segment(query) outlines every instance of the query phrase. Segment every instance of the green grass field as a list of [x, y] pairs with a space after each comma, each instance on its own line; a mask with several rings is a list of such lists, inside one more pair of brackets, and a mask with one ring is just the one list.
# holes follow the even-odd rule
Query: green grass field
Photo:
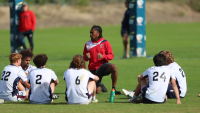
[[[51, 104], [45, 105], [31, 105], [28, 101], [15, 103], [16, 102], [5, 102], [4, 104], [0, 104], [0, 112], [17, 112], [15, 113], [24, 112], [72, 112], [114, 112], [112, 113], [119, 112], [200, 112], [200, 97], [196, 97], [200, 92], [199, 84], [200, 78], [199, 64], [200, 62], [200, 28], [199, 30], [200, 23], [184, 23], [180, 24], [174, 23], [170, 23], [166, 24], [147, 24], [146, 29], [147, 38], [146, 45], [147, 55], [153, 56], [162, 50], [171, 50], [177, 63], [182, 67], [186, 74], [188, 89], [185, 98], [181, 99], [182, 105], [177, 105], [175, 99], [169, 100], [164, 104], [136, 104], [128, 103], [128, 98], [122, 94], [123, 95], [115, 95], [115, 103], [109, 103], [109, 92], [105, 93], [101, 93], [97, 95], [98, 103], [94, 104], [92, 103], [88, 105], [67, 105], [64, 98], [65, 94], [65, 83], [62, 78], [65, 70], [68, 69], [72, 57], [77, 54], [82, 54], [85, 43], [90, 39], [89, 34], [91, 26], [89, 27], [80, 27], [41, 29], [37, 29], [34, 33], [34, 54], [44, 53], [48, 55], [49, 59], [46, 67], [55, 71], [59, 79], [60, 83], [56, 88], [55, 93], [59, 94], [60, 98]], [[127, 59], [121, 59], [123, 51], [122, 40], [120, 36], [120, 26], [102, 26], [103, 30], [103, 35], [111, 44], [115, 57], [115, 58], [109, 62], [116, 65], [118, 69], [118, 76], [117, 89], [121, 91], [122, 88], [133, 90], [137, 84], [137, 76], [142, 73], [148, 68], [154, 65], [152, 58], [143, 57], [141, 58], [134, 57]], [[2, 71], [4, 67], [10, 63], [8, 57], [10, 54], [10, 39], [9, 30], [0, 30], [0, 68]], [[111, 77], [109, 76], [103, 78], [102, 82], [104, 83], [108, 90], [111, 90]], [[28, 41], [27, 46], [29, 47]]]

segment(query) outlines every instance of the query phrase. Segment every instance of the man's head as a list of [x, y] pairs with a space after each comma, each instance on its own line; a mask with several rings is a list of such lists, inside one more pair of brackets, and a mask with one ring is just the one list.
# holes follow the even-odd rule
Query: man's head
[[173, 52], [171, 52], [167, 50], [163, 51], [162, 51], [158, 54], [163, 54], [166, 58], [166, 65], [167, 65], [174, 62], [175, 60], [174, 61], [174, 57], [172, 53]]
[[125, 7], [128, 8], [129, 8], [129, 0], [125, 0]]
[[39, 68], [45, 66], [48, 59], [49, 58], [45, 55], [47, 54], [39, 54], [35, 56], [33, 60], [33, 61], [37, 68]]
[[166, 59], [166, 57], [162, 54], [156, 54], [153, 59], [155, 66], [161, 66], [165, 65]]
[[25, 50], [20, 51], [21, 56], [22, 54], [22, 59], [21, 66], [24, 67], [28, 67], [30, 63], [30, 62], [34, 55], [31, 50], [27, 49], [23, 49]]
[[103, 37], [102, 34], [102, 28], [99, 26], [95, 25], [91, 28], [90, 32], [90, 36], [92, 41], [96, 41]]
[[82, 69], [82, 68], [86, 69], [86, 64], [82, 56], [80, 55], [75, 55], [73, 58], [73, 59], [70, 64], [70, 67], [68, 68], [73, 68]]
[[21, 61], [22, 55], [17, 53], [12, 53], [9, 57], [10, 62], [11, 64], [15, 64], [16, 66], [20, 66], [21, 65]]
[[23, 11], [27, 11], [28, 10], [28, 6], [27, 2], [24, 2], [22, 3]]

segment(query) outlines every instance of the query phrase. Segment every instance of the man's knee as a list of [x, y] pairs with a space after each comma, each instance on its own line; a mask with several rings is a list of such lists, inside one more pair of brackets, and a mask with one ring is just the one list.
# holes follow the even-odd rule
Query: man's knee
[[112, 64], [110, 64], [109, 67], [109, 71], [112, 72], [117, 72], [117, 69], [116, 65]]
[[123, 40], [129, 41], [128, 40], [128, 33], [124, 33], [123, 36]]

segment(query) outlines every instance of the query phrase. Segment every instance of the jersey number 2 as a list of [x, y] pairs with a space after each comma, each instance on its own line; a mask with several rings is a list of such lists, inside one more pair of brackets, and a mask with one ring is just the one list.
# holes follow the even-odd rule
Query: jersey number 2
[[[160, 74], [157, 72], [155, 72], [152, 74], [156, 76], [153, 77], [153, 81], [158, 81], [158, 78], [155, 78]], [[164, 76], [165, 72], [163, 72], [160, 77], [162, 79], [164, 79], [164, 83], [166, 78], [165, 74]]]
[[181, 71], [182, 77], [186, 77], [185, 76], [184, 72], [182, 68], [179, 68], [180, 73]]
[[36, 84], [41, 84], [41, 81], [38, 81], [42, 79], [42, 75], [38, 75], [36, 76], [37, 80], [36, 78]]
[[7, 71], [8, 72], [4, 71], [2, 72], [2, 76], [1, 80], [8, 81], [8, 77], [10, 76], [11, 72]]

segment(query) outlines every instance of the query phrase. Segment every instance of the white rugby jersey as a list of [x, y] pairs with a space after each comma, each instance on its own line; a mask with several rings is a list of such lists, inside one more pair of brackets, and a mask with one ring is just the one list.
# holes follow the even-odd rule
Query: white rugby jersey
[[17, 67], [14, 65], [8, 65], [3, 69], [1, 77], [0, 90], [0, 98], [3, 97], [5, 98], [11, 95], [14, 96], [18, 94], [18, 90], [17, 88], [20, 78], [23, 82], [27, 81], [27, 77], [25, 73]]
[[31, 87], [29, 93], [29, 99], [30, 103], [39, 104], [41, 104], [50, 103], [52, 99], [52, 91], [50, 85], [51, 80], [52, 80], [56, 81], [57, 77], [55, 73], [55, 72], [50, 69], [44, 68], [38, 68], [31, 70], [31, 71], [28, 76], [28, 80], [30, 83]]
[[20, 65], [19, 68], [22, 69], [25, 73], [29, 73], [32, 69], [36, 69], [36, 67], [29, 64], [29, 65], [25, 71]]
[[94, 79], [94, 75], [92, 73], [85, 69], [75, 69], [69, 68], [71, 69], [67, 69], [64, 73], [64, 77], [63, 78], [66, 82], [66, 89], [67, 87], [66, 93], [67, 99], [69, 103], [80, 103], [88, 101], [88, 95], [85, 94], [88, 93], [87, 87], [89, 78]]
[[173, 70], [170, 67], [166, 66], [154, 66], [148, 69], [143, 73], [143, 77], [149, 77], [149, 87], [147, 89], [145, 97], [150, 100], [152, 101], [159, 102], [163, 102], [165, 98], [165, 94], [166, 94], [170, 78], [175, 79], [175, 75]]
[[178, 87], [180, 87], [181, 92], [180, 95], [182, 97], [184, 97], [186, 93], [187, 89], [186, 77], [184, 72], [182, 68], [175, 62], [171, 63], [168, 65], [168, 66], [172, 68], [172, 69], [175, 73], [175, 75]]

